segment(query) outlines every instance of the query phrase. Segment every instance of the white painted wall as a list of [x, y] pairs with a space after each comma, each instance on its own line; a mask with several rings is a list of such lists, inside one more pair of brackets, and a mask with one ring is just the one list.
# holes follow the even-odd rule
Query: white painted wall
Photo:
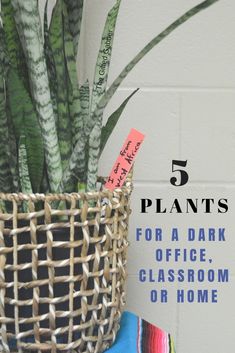
[[[106, 118], [134, 88], [141, 87], [140, 91], [128, 105], [102, 157], [100, 168], [102, 174], [108, 174], [129, 129], [133, 126], [146, 134], [146, 140], [136, 162], [131, 222], [129, 235], [131, 243], [129, 254], [128, 309], [172, 333], [174, 337], [178, 353], [211, 353], [232, 352], [235, 321], [235, 307], [233, 301], [235, 290], [234, 250], [235, 246], [234, 206], [235, 192], [235, 35], [234, 27], [235, 19], [235, 2], [230, 0], [220, 0], [217, 4], [193, 18], [176, 31], [148, 55], [128, 77], [106, 110]], [[162, 227], [166, 233], [172, 227], [178, 227], [184, 232], [187, 227], [226, 227], [228, 241], [224, 244], [206, 244], [208, 251], [213, 260], [213, 267], [229, 267], [232, 274], [229, 285], [217, 285], [220, 290], [220, 300], [218, 304], [177, 304], [171, 299], [168, 304], [151, 304], [148, 300], [148, 291], [154, 286], [139, 284], [137, 274], [140, 267], [157, 267], [153, 255], [156, 244], [136, 243], [134, 229], [138, 226]], [[201, 0], [123, 0], [117, 27], [110, 78], [110, 83], [125, 65], [143, 46], [149, 40], [185, 11]], [[229, 213], [222, 215], [168, 215], [157, 215], [152, 212], [148, 215], [141, 215], [139, 205], [141, 197], [162, 198], [168, 203], [177, 196], [183, 201], [188, 197], [196, 198], [209, 197], [229, 199]], [[83, 82], [87, 77], [91, 82], [103, 25], [107, 12], [115, 1], [109, 0], [86, 0], [85, 18], [83, 25], [83, 51], [80, 55], [80, 77]], [[172, 159], [188, 159], [189, 184], [181, 188], [176, 188], [170, 185]], [[169, 286], [169, 294], [172, 296], [178, 284]], [[187, 243], [182, 240], [179, 246], [188, 247]], [[162, 246], [173, 246], [166, 241]]]

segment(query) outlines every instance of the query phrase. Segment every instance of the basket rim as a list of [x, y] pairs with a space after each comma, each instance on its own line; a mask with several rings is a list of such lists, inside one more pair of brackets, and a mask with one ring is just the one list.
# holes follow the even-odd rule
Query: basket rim
[[96, 198], [111, 198], [116, 196], [119, 194], [130, 194], [132, 190], [132, 182], [128, 180], [121, 188], [116, 188], [112, 191], [108, 189], [104, 189], [99, 191], [79, 192], [65, 193], [47, 193], [49, 194], [41, 193], [34, 193], [26, 194], [21, 192], [19, 193], [4, 193], [0, 192], [0, 201], [62, 201], [81, 200], [90, 200]]

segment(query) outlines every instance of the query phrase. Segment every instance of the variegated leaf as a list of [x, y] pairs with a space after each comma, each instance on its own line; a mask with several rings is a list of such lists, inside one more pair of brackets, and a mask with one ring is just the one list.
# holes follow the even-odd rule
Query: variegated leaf
[[87, 80], [80, 88], [80, 92], [81, 108], [83, 123], [85, 124], [87, 121], [89, 117], [90, 105], [90, 92], [89, 81]]
[[53, 10], [53, 12], [49, 31], [49, 35], [50, 43], [55, 64], [55, 69], [57, 81], [57, 96], [58, 118], [57, 127], [60, 150], [62, 165], [63, 170], [65, 170], [72, 152], [72, 137], [71, 124], [69, 116], [68, 88], [68, 79], [65, 55], [64, 21], [63, 16], [63, 4], [61, 0], [58, 0]]
[[28, 160], [26, 146], [26, 137], [22, 135], [19, 140], [19, 150], [18, 148], [19, 154], [18, 158], [19, 162], [19, 171], [21, 187], [22, 192], [26, 194], [30, 194], [32, 193], [32, 189], [30, 179], [28, 167]]
[[39, 192], [40, 185], [41, 185], [44, 161], [44, 153], [43, 142], [36, 112], [32, 103], [31, 98], [28, 94], [20, 78], [15, 70], [11, 69], [8, 76], [7, 84], [8, 102], [15, 133], [19, 144], [20, 136], [24, 136], [24, 142], [27, 152], [27, 156], [29, 175], [34, 192]]
[[82, 19], [83, 12], [84, 0], [65, 0], [65, 3], [67, 7], [69, 23], [69, 28], [73, 39], [74, 49], [75, 57], [76, 55], [78, 50], [78, 46], [80, 35]]
[[47, 13], [48, 9], [48, 0], [47, 0], [45, 5], [44, 14], [44, 50], [47, 68], [49, 81], [51, 96], [56, 124], [57, 126], [58, 120], [58, 113], [57, 94], [58, 87], [57, 78], [55, 64], [54, 58], [50, 42], [49, 34], [48, 17]]
[[[80, 161], [81, 157], [85, 155], [86, 144], [84, 139], [78, 140], [73, 150], [71, 157], [70, 157], [68, 166], [64, 172], [63, 174], [63, 178], [61, 183], [61, 187], [64, 187], [66, 190], [71, 184], [71, 180], [75, 179], [79, 179], [78, 175], [80, 175], [80, 179], [83, 174], [82, 172], [83, 168], [82, 169], [80, 168], [81, 164], [79, 161]], [[85, 158], [82, 158], [82, 163], [84, 159]], [[84, 182], [83, 181], [82, 178], [80, 181]]]
[[[80, 91], [81, 111], [81, 116], [83, 123], [83, 127], [87, 121], [89, 117], [90, 101], [90, 91], [89, 82], [88, 80], [80, 87]], [[88, 151], [88, 145], [85, 138], [84, 137], [85, 145], [82, 153], [83, 159], [83, 161], [80, 160], [78, 166], [74, 171], [78, 178], [81, 182], [83, 185], [86, 181], [87, 177], [87, 171]]]
[[109, 71], [111, 60], [113, 45], [115, 31], [117, 19], [121, 2], [121, 0], [117, 0], [116, 4], [113, 7], [108, 14], [104, 28], [101, 43], [100, 49], [98, 55], [95, 71], [93, 87], [91, 101], [90, 118], [87, 122], [85, 128], [85, 132], [88, 137], [91, 125], [93, 124], [92, 117], [96, 107], [101, 98], [104, 94], [106, 90]]
[[[103, 34], [102, 38], [100, 51], [98, 56], [94, 81], [93, 98], [93, 104], [95, 108], [95, 104], [96, 105], [99, 98], [99, 93], [103, 94], [106, 88], [107, 83], [107, 79], [110, 63], [112, 48], [117, 17], [120, 5], [120, 0], [118, 0], [114, 7], [111, 10], [108, 15]], [[86, 133], [89, 129], [93, 122], [90, 121], [90, 113], [86, 120], [85, 128], [85, 139], [77, 139], [77, 141], [72, 154], [69, 165], [63, 176], [63, 184], [67, 184], [71, 178], [74, 173], [78, 174], [79, 178], [84, 173], [84, 169], [86, 165], [83, 161], [83, 159], [85, 163], [86, 140], [89, 139], [88, 133]], [[95, 147], [100, 145], [97, 143], [97, 139], [93, 131], [91, 135], [89, 150], [93, 158], [96, 154], [97, 155], [96, 159], [92, 158], [91, 159], [90, 163], [98, 163], [97, 159], [99, 152], [99, 148]], [[104, 79], [101, 84], [100, 78], [102, 77], [99, 72], [101, 64], [103, 67], [104, 73], [102, 76]], [[101, 135], [101, 120], [98, 128], [94, 131], [99, 135], [99, 140]], [[103, 64], [103, 57], [102, 57], [105, 53], [108, 59]], [[100, 83], [102, 87], [98, 93], [98, 86]], [[94, 167], [90, 166], [91, 170]], [[83, 155], [83, 158], [80, 157]]]
[[11, 163], [14, 161], [15, 155], [11, 155], [10, 145], [10, 141], [8, 123], [8, 119], [6, 97], [6, 92], [5, 81], [7, 78], [9, 67], [5, 37], [5, 33], [3, 30], [0, 18], [0, 137], [1, 135], [0, 144], [0, 190], [3, 192], [13, 192], [17, 191], [17, 185], [15, 185], [14, 181], [16, 177], [16, 169], [11, 168]]
[[12, 192], [16, 191], [13, 184], [13, 177], [11, 172], [10, 165], [11, 156], [9, 146], [9, 141], [8, 126], [6, 110], [6, 103], [5, 86], [4, 81], [2, 76], [0, 76], [0, 137], [1, 135], [0, 144], [0, 188], [1, 192]]
[[[91, 121], [94, 112], [99, 101], [104, 94], [106, 90], [107, 83], [109, 70], [111, 59], [113, 44], [114, 36], [116, 25], [117, 18], [119, 11], [121, 0], [117, 0], [116, 4], [114, 6], [110, 11], [107, 17], [102, 37], [101, 45], [97, 61], [94, 80], [91, 103], [90, 116], [87, 123], [85, 127], [85, 132], [86, 136], [90, 129], [90, 125], [94, 123]], [[98, 167], [98, 163], [100, 151], [100, 146], [102, 123], [102, 116], [99, 116], [95, 123], [94, 127], [89, 138], [88, 166], [87, 184], [88, 190], [93, 190], [96, 186], [97, 173]]]
[[77, 141], [81, 139], [83, 134], [83, 123], [81, 114], [80, 91], [79, 92], [78, 75], [76, 61], [76, 56], [74, 51], [73, 42], [73, 38], [71, 34], [70, 34], [68, 17], [67, 8], [63, 5], [64, 25], [64, 44], [65, 60], [67, 69], [68, 77], [68, 93], [70, 113], [71, 120], [72, 124], [73, 140], [73, 147]]
[[88, 160], [87, 183], [87, 191], [91, 191], [95, 190], [97, 181], [98, 163], [100, 150], [101, 138], [101, 128], [100, 124], [96, 123], [89, 137], [89, 141]]
[[24, 85], [28, 87], [28, 77], [27, 66], [22, 48], [20, 42], [19, 36], [17, 30], [14, 17], [14, 12], [13, 7], [10, 0], [1, 0], [2, 19], [3, 23], [6, 40], [6, 46], [10, 64], [14, 69], [18, 71], [18, 73], [24, 81]]
[[103, 126], [101, 136], [100, 155], [101, 155], [107, 142], [115, 127], [126, 106], [131, 98], [137, 93], [139, 89], [137, 89], [129, 95], [116, 111], [110, 116], [105, 126]]
[[76, 56], [74, 52], [73, 42], [73, 38], [70, 32], [69, 27], [68, 15], [66, 7], [64, 7], [64, 35], [65, 55], [66, 61], [69, 80], [68, 90], [69, 102], [70, 115], [72, 126], [72, 135], [73, 147], [75, 147], [78, 141], [82, 146], [80, 153], [79, 152], [76, 168], [73, 172], [74, 178], [73, 176], [74, 183], [69, 183], [72, 185], [64, 184], [65, 189], [70, 191], [72, 187], [77, 184], [77, 179], [82, 180], [85, 172], [86, 163], [85, 156], [85, 144], [84, 129], [84, 125], [81, 106], [79, 85], [78, 84], [78, 77], [76, 61]]
[[6, 39], [7, 47], [9, 58], [11, 62], [11, 65], [18, 69], [19, 65], [19, 53], [21, 49], [19, 38], [16, 27], [14, 17], [13, 6], [12, 8], [11, 0], [1, 0], [1, 10], [2, 18]]
[[[0, 26], [0, 77], [3, 78], [1, 79], [6, 78], [9, 67], [9, 59], [7, 53], [6, 42], [5, 37], [5, 33], [1, 25]], [[1, 17], [0, 20], [1, 22]]]
[[16, 135], [15, 137], [14, 129], [11, 117], [10, 110], [8, 105], [7, 103], [6, 111], [8, 119], [8, 137], [7, 135], [8, 141], [10, 157], [9, 162], [11, 172], [13, 179], [13, 191], [14, 189], [16, 193], [20, 191], [20, 185], [18, 165], [18, 157]]
[[11, 0], [15, 12], [14, 16], [26, 59], [28, 68], [31, 87], [31, 92], [38, 115], [44, 143], [46, 162], [51, 192], [58, 192], [62, 177], [62, 166], [54, 115], [50, 92], [50, 90], [43, 45], [42, 31], [37, 0]]

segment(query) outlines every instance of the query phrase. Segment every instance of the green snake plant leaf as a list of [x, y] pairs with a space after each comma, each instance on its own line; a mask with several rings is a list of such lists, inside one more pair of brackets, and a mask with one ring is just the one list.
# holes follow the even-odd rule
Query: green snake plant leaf
[[1, 10], [2, 18], [6, 40], [7, 47], [9, 59], [11, 63], [11, 67], [12, 65], [15, 69], [17, 68], [21, 68], [22, 62], [21, 58], [22, 50], [20, 44], [19, 38], [16, 27], [14, 19], [14, 13], [13, 8], [11, 2], [11, 0], [1, 0]]
[[89, 116], [90, 106], [90, 92], [89, 81], [87, 80], [80, 88], [80, 97], [81, 103], [82, 115], [83, 123], [85, 124], [87, 121]]
[[19, 144], [20, 137], [24, 135], [24, 144], [27, 151], [27, 156], [29, 175], [34, 192], [38, 192], [41, 184], [44, 161], [44, 153], [43, 142], [36, 112], [32, 103], [32, 101], [16, 71], [12, 69], [9, 72], [7, 83], [7, 90], [8, 102], [15, 133]]
[[29, 86], [27, 66], [22, 48], [16, 26], [13, 7], [10, 0], [1, 0], [2, 19], [3, 21], [4, 31], [6, 39], [6, 43], [7, 51], [8, 56], [10, 65], [16, 70], [21, 77], [24, 82], [25, 87], [29, 90]]
[[53, 12], [49, 32], [49, 38], [52, 51], [53, 58], [54, 58], [57, 83], [58, 120], [57, 125], [59, 144], [63, 171], [66, 167], [72, 152], [72, 136], [71, 125], [69, 117], [68, 90], [68, 81], [66, 63], [65, 54], [64, 31], [63, 6], [62, 0], [58, 0], [53, 10]]
[[[103, 69], [105, 72], [103, 76], [105, 77], [102, 83], [102, 91], [104, 91], [106, 87], [107, 83], [107, 76], [109, 68], [112, 48], [113, 39], [117, 16], [120, 5], [120, 0], [118, 0], [115, 6], [111, 10], [108, 15], [103, 34], [101, 44], [101, 48], [98, 56], [95, 76], [94, 83], [94, 87], [96, 86], [96, 82], [100, 85], [99, 72], [99, 67], [103, 62], [102, 54], [104, 54], [103, 50], [107, 54], [108, 60], [105, 65], [103, 63]], [[84, 174], [86, 163], [82, 163], [85, 159], [85, 152], [86, 142], [89, 134], [85, 132], [85, 137], [78, 139], [73, 150], [72, 156], [71, 156], [68, 167], [64, 173], [63, 178], [63, 185], [67, 184], [76, 171], [82, 182], [84, 181], [82, 175]], [[90, 149], [92, 149], [92, 154], [96, 154], [97, 150], [99, 154], [99, 149], [95, 146], [97, 139], [96, 135], [92, 141], [93, 145]], [[93, 124], [89, 121], [90, 112], [87, 120], [86, 119], [85, 130], [90, 130], [91, 133], [91, 128], [86, 127]], [[93, 101], [95, 106], [98, 95], [95, 88]], [[96, 132], [100, 138], [101, 133], [101, 126], [98, 127]], [[84, 116], [82, 113], [82, 118], [84, 122]], [[91, 165], [91, 169], [93, 168]]]
[[58, 192], [62, 177], [62, 166], [57, 133], [54, 113], [51, 99], [49, 83], [44, 53], [42, 31], [37, 0], [11, 0], [14, 10], [14, 17], [24, 52], [27, 63], [30, 81], [31, 92], [35, 106], [37, 111], [43, 139], [49, 181], [51, 192]]
[[19, 56], [18, 54], [20, 50], [19, 36], [18, 35], [14, 19], [13, 6], [12, 8], [11, 0], [1, 0], [1, 9], [2, 19], [4, 27], [4, 31], [5, 33], [7, 46], [9, 58], [11, 62], [11, 65], [15, 67], [16, 69], [18, 66]]
[[[82, 178], [83, 174], [83, 172], [82, 174], [84, 168], [81, 168], [79, 163], [81, 156], [86, 156], [85, 151], [86, 146], [85, 139], [80, 139], [82, 140], [78, 140], [74, 148], [67, 167], [63, 174], [63, 177], [61, 183], [61, 187], [64, 187], [65, 189], [69, 188], [69, 185], [71, 185], [71, 180], [75, 178], [75, 180], [79, 178], [81, 182], [83, 182]], [[81, 162], [84, 163], [84, 158], [82, 157], [82, 158]], [[77, 175], [80, 174], [80, 177]], [[84, 164], [81, 165], [84, 166]]]
[[[0, 24], [0, 76], [3, 80], [4, 79], [6, 78], [9, 67], [9, 61], [7, 53], [6, 42], [5, 37], [5, 33], [3, 29]], [[0, 19], [1, 21], [1, 17]]]
[[[76, 54], [74, 50], [73, 42], [73, 38], [70, 32], [67, 9], [64, 5], [63, 13], [64, 11], [64, 33], [65, 53], [68, 75], [69, 79], [68, 90], [69, 100], [70, 116], [72, 124], [72, 134], [73, 148], [78, 141], [83, 146], [78, 156], [78, 162], [76, 168], [74, 172], [76, 182], [77, 184], [77, 179], [82, 180], [84, 179], [85, 169], [86, 165], [85, 150], [85, 142], [86, 142], [84, 134], [84, 124], [82, 112], [80, 93], [78, 79], [77, 67], [76, 62]], [[68, 186], [67, 184], [66, 189], [67, 190], [71, 189], [72, 185]]]
[[74, 50], [73, 42], [73, 38], [70, 32], [69, 25], [67, 8], [63, 5], [63, 12], [64, 18], [63, 16], [64, 22], [63, 21], [64, 29], [64, 48], [66, 64], [68, 76], [68, 91], [69, 101], [70, 115], [72, 124], [73, 140], [73, 147], [78, 140], [82, 138], [83, 127], [83, 123], [81, 115], [80, 93], [79, 89], [78, 78], [77, 66], [76, 61], [76, 54]]
[[18, 190], [14, 186], [14, 180], [13, 182], [14, 173], [11, 167], [10, 163], [14, 158], [14, 156], [11, 156], [11, 152], [9, 142], [8, 116], [7, 112], [6, 93], [5, 81], [7, 77], [9, 66], [7, 55], [6, 45], [5, 38], [5, 33], [0, 23], [0, 137], [1, 135], [0, 144], [0, 190], [3, 192], [10, 192]]
[[47, 68], [49, 81], [51, 96], [53, 107], [56, 124], [58, 123], [58, 112], [57, 97], [57, 93], [58, 87], [56, 71], [54, 58], [50, 42], [49, 34], [48, 17], [47, 13], [48, 9], [48, 0], [47, 0], [45, 5], [44, 14], [44, 50]]
[[[76, 169], [74, 169], [74, 173], [75, 173], [79, 181], [83, 184], [86, 182], [86, 178], [87, 158], [88, 155], [86, 139], [84, 135], [82, 135], [79, 140], [77, 134], [77, 140], [75, 141], [80, 141], [80, 145], [84, 146], [83, 147], [80, 151], [81, 151], [79, 160]], [[80, 94], [81, 114], [78, 120], [82, 119], [81, 125], [84, 126], [87, 121], [89, 117], [90, 101], [90, 93], [89, 82], [88, 80], [79, 88]]]
[[66, 13], [67, 9], [64, 8], [64, 20], [65, 32], [64, 32], [66, 40], [65, 41], [65, 52], [66, 60], [69, 82], [68, 90], [69, 98], [69, 106], [70, 116], [72, 124], [73, 130], [73, 151], [69, 160], [67, 168], [63, 171], [63, 178], [60, 185], [63, 189], [68, 191], [70, 190], [74, 180], [78, 179], [82, 179], [85, 169], [86, 164], [85, 155], [86, 140], [84, 134], [83, 120], [81, 108], [80, 96], [80, 92], [78, 84], [78, 79], [75, 56], [75, 52], [73, 46], [71, 46], [71, 41], [72, 37], [68, 29], [68, 23], [66, 20]]
[[32, 193], [32, 189], [30, 179], [28, 165], [28, 159], [26, 145], [26, 137], [23, 135], [22, 135], [19, 140], [19, 146], [18, 150], [19, 156], [18, 155], [19, 165], [19, 171], [21, 187], [22, 192], [26, 194], [30, 194]]
[[100, 155], [101, 155], [107, 142], [115, 127], [126, 106], [131, 98], [140, 90], [138, 89], [137, 89], [129, 95], [120, 106], [109, 118], [105, 126], [103, 126], [101, 136]]
[[84, 0], [65, 0], [65, 5], [66, 3], [67, 8], [69, 23], [69, 29], [73, 39], [74, 48], [74, 52], [76, 56], [76, 54], [78, 50], [78, 46], [80, 35], [82, 19], [83, 12]]
[[117, 1], [113, 8], [109, 11], [104, 28], [102, 36], [101, 44], [96, 64], [92, 94], [91, 100], [90, 117], [85, 127], [85, 132], [88, 137], [91, 129], [90, 128], [93, 122], [92, 120], [92, 116], [98, 103], [106, 90], [109, 71], [111, 60], [113, 44], [117, 18], [119, 11], [121, 0], [117, 0]]
[[108, 103], [115, 93], [123, 81], [127, 76], [134, 68], [145, 56], [149, 52], [164, 39], [174, 31], [178, 27], [184, 23], [192, 17], [201, 11], [207, 8], [219, 0], [206, 0], [191, 9], [185, 13], [175, 21], [162, 32], [150, 41], [129, 63], [123, 70], [109, 88], [103, 95], [98, 103], [94, 112], [90, 118], [91, 123], [88, 127], [86, 133], [90, 134], [90, 141], [94, 141], [93, 143], [94, 145], [91, 151], [91, 155], [89, 159], [91, 158], [91, 165], [89, 173], [89, 178], [88, 182], [90, 188], [94, 189], [96, 182], [98, 167], [99, 145], [100, 137], [99, 135], [101, 132], [95, 125], [98, 120], [98, 122], [102, 121], [104, 110]]
[[8, 118], [8, 137], [7, 135], [8, 140], [10, 155], [10, 159], [9, 161], [11, 172], [13, 179], [13, 191], [14, 189], [16, 193], [20, 191], [19, 187], [20, 187], [19, 173], [18, 168], [18, 160], [17, 143], [13, 125], [11, 117], [10, 110], [8, 104], [7, 105], [6, 110]]
[[1, 135], [0, 144], [0, 192], [11, 192], [15, 191], [13, 184], [13, 180], [9, 162], [10, 162], [11, 158], [9, 147], [8, 128], [8, 124], [6, 110], [6, 103], [5, 84], [2, 76], [0, 76], [0, 137]]
[[[99, 101], [106, 91], [108, 76], [111, 60], [112, 51], [117, 18], [119, 11], [121, 0], [117, 0], [115, 4], [108, 14], [103, 33], [99, 52], [96, 65], [94, 81], [91, 100], [90, 116], [88, 120], [87, 125], [85, 125], [85, 133], [88, 137], [88, 132], [92, 123], [94, 123], [91, 120], [94, 112]], [[95, 126], [93, 129], [89, 138], [88, 166], [87, 185], [88, 190], [92, 190], [95, 189], [97, 175], [96, 174], [99, 157], [100, 149], [100, 141], [102, 125], [102, 118], [100, 115], [95, 122]]]

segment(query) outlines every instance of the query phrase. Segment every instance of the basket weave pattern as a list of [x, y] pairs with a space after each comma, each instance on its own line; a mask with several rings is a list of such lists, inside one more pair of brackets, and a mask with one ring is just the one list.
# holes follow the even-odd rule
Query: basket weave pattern
[[107, 191], [54, 195], [0, 194], [0, 201], [5, 203], [11, 211], [1, 211], [0, 216], [0, 352], [48, 352], [52, 353], [61, 352], [98, 353], [108, 348], [114, 340], [119, 326], [119, 321], [125, 301], [126, 260], [128, 221], [130, 211], [129, 204], [131, 189], [131, 182], [127, 181], [126, 186], [113, 192]]

